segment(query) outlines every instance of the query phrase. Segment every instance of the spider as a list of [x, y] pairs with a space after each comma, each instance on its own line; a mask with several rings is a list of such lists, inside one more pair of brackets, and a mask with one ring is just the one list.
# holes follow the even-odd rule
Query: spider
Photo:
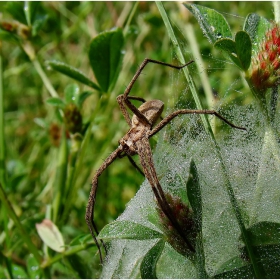
[[[185, 242], [191, 252], [195, 250], [183, 233], [177, 221], [174, 217], [172, 210], [166, 200], [166, 197], [158, 179], [153, 161], [151, 148], [149, 143], [149, 139], [158, 132], [174, 118], [179, 115], [184, 114], [209, 114], [214, 115], [229, 125], [234, 128], [245, 130], [245, 128], [234, 125], [217, 112], [213, 110], [196, 110], [182, 109], [174, 112], [162, 119], [161, 116], [164, 106], [164, 102], [157, 100], [145, 101], [142, 97], [129, 96], [131, 89], [144, 68], [148, 63], [152, 63], [173, 68], [180, 70], [193, 62], [193, 60], [183, 65], [178, 66], [155, 60], [146, 58], [140, 66], [123, 94], [118, 96], [117, 99], [120, 109], [126, 121], [130, 128], [123, 138], [120, 139], [118, 148], [110, 154], [96, 172], [92, 181], [91, 188], [85, 215], [86, 222], [98, 249], [101, 263], [103, 262], [101, 250], [101, 246], [97, 240], [98, 231], [94, 221], [94, 208], [99, 177], [102, 173], [115, 159], [127, 156], [130, 161], [138, 171], [144, 175], [148, 180], [159, 205], [166, 216]], [[131, 157], [138, 153], [143, 170], [143, 173]], [[137, 100], [144, 103], [137, 109], [129, 100]], [[131, 119], [126, 107], [128, 107], [134, 114]], [[106, 248], [102, 240], [100, 241], [106, 252]], [[161, 119], [157, 126], [156, 124]]]

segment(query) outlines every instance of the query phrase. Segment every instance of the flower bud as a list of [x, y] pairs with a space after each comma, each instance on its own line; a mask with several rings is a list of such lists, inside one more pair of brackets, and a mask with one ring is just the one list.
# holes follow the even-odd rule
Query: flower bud
[[256, 53], [252, 58], [251, 65], [249, 71], [249, 78], [252, 84], [258, 92], [265, 92], [269, 88], [273, 87], [279, 83], [280, 63], [280, 28], [278, 24], [273, 24], [272, 28], [267, 31], [262, 41], [259, 45], [259, 47]]
[[71, 103], [67, 105], [64, 110], [64, 116], [66, 127], [66, 128], [69, 132], [73, 134], [77, 132], [81, 132], [82, 130], [82, 117], [80, 112], [78, 108], [75, 104]]
[[[185, 236], [187, 240], [189, 240], [190, 244], [195, 248], [195, 240], [197, 233], [193, 216], [193, 212], [187, 205], [182, 202], [181, 198], [174, 196], [168, 193], [164, 195], [172, 211], [174, 217], [177, 221], [180, 227], [181, 231]], [[176, 251], [185, 256], [189, 255], [193, 252], [190, 251], [188, 246], [179, 233], [174, 227], [171, 222], [167, 217], [159, 206], [158, 201], [156, 209], [158, 213], [161, 222], [162, 230], [164, 233], [168, 243], [173, 247]]]

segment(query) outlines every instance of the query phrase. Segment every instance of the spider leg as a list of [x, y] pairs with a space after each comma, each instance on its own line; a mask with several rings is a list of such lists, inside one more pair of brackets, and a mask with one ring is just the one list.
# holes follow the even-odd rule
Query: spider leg
[[[131, 128], [131, 119], [129, 115], [125, 106], [126, 102], [124, 101], [124, 97], [123, 95], [119, 95], [117, 98], [117, 101], [119, 105], [120, 109], [122, 113], [125, 118], [126, 121]], [[126, 98], [133, 100], [141, 101], [141, 102], [145, 103], [147, 101], [143, 98], [134, 96], [129, 96]], [[140, 119], [144, 118], [144, 122], [148, 122], [149, 123], [145, 116], [137, 109], [137, 110], [141, 115]], [[128, 101], [131, 106], [135, 106], [129, 101]]]
[[193, 60], [183, 65], [179, 66], [174, 65], [167, 63], [151, 59], [145, 58], [143, 62], [141, 64], [137, 71], [130, 82], [125, 91], [124, 94], [117, 97], [117, 100], [120, 106], [122, 112], [128, 124], [131, 126], [131, 121], [125, 106], [126, 105], [143, 123], [152, 125], [150, 123], [144, 115], [129, 101], [129, 97], [128, 96], [134, 84], [141, 73], [145, 67], [148, 63], [152, 63], [170, 67], [179, 70], [194, 62]]
[[127, 110], [125, 106], [124, 98], [123, 95], [119, 95], [117, 98], [117, 101], [119, 105], [121, 111], [128, 125], [131, 127], [132, 125], [131, 119]]
[[138, 165], [136, 163], [131, 156], [127, 155], [128, 158], [131, 163], [139, 172], [140, 173], [145, 177], [145, 175]]
[[181, 69], [194, 62], [193, 60], [183, 65], [179, 66], [178, 66], [163, 62], [151, 59], [145, 58], [143, 62], [141, 64], [131, 81], [127, 87], [123, 95], [124, 95], [124, 98], [127, 99], [128, 95], [130, 92], [135, 82], [141, 73], [142, 71], [148, 63], [152, 63], [161, 65], [170, 67], [176, 69]]
[[149, 182], [151, 186], [157, 200], [162, 210], [168, 218], [174, 227], [188, 246], [190, 251], [194, 252], [195, 250], [186, 237], [181, 229], [181, 228], [177, 221], [174, 217], [173, 212], [168, 203], [166, 199], [163, 191], [158, 179], [154, 165], [152, 157], [152, 152], [149, 144], [149, 140], [147, 138], [143, 138], [136, 143], [141, 164], [142, 164], [145, 175]]
[[[87, 206], [86, 209], [85, 219], [89, 229], [98, 249], [101, 262], [102, 264], [102, 257], [101, 250], [100, 246], [96, 237], [99, 233], [97, 229], [96, 225], [94, 222], [94, 209], [95, 203], [96, 193], [98, 186], [98, 179], [99, 177], [102, 173], [119, 155], [122, 151], [122, 147], [120, 145], [103, 163], [100, 167], [96, 172], [94, 177], [92, 181], [92, 184]], [[100, 240], [102, 244], [106, 252], [106, 248], [103, 241], [101, 240]]]
[[146, 101], [144, 98], [135, 96], [127, 96], [128, 99], [140, 101], [143, 103], [147, 102]]
[[220, 114], [217, 112], [213, 110], [198, 110], [180, 109], [182, 110], [178, 110], [172, 113], [166, 117], [151, 130], [149, 134], [149, 138], [151, 137], [159, 131], [172, 120], [172, 119], [181, 114], [207, 114], [214, 115], [219, 118], [226, 123], [232, 127], [235, 128], [243, 130], [245, 130], [247, 129], [239, 126], [237, 126], [235, 125], [229, 121]]
[[138, 165], [136, 163], [131, 156], [125, 153], [123, 154], [121, 154], [118, 156], [119, 158], [128, 157], [128, 158], [130, 162], [138, 171], [140, 173], [145, 177], [145, 175]]

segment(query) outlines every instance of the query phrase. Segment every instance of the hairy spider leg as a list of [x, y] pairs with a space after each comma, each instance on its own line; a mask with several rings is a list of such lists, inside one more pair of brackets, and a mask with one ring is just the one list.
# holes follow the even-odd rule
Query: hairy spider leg
[[126, 104], [129, 109], [130, 109], [143, 123], [152, 125], [151, 124], [147, 119], [130, 101], [128, 96], [134, 84], [141, 73], [142, 71], [148, 63], [152, 63], [170, 67], [179, 70], [194, 62], [193, 60], [183, 65], [179, 66], [174, 65], [167, 63], [151, 59], [145, 58], [143, 62], [141, 64], [137, 71], [130, 82], [125, 91], [124, 94], [121, 95], [117, 97], [117, 100], [119, 104], [121, 110], [128, 124], [131, 125], [131, 121], [130, 119], [127, 111], [124, 104]]
[[195, 250], [191, 244], [182, 231], [180, 226], [177, 221], [174, 217], [173, 212], [168, 203], [158, 179], [154, 165], [152, 157], [152, 152], [150, 147], [148, 138], [144, 137], [141, 140], [137, 141], [136, 145], [138, 149], [138, 156], [139, 154], [141, 164], [143, 167], [144, 172], [151, 186], [157, 200], [162, 210], [168, 218], [174, 227], [178, 232], [189, 248], [190, 251], [195, 252]]
[[[124, 151], [120, 145], [103, 163], [96, 172], [94, 177], [92, 180], [91, 189], [86, 210], [85, 219], [89, 229], [98, 249], [101, 262], [102, 263], [103, 262], [102, 257], [101, 249], [99, 244], [97, 238], [96, 238], [99, 233], [96, 226], [94, 222], [94, 210], [96, 194], [98, 186], [98, 179], [99, 177], [103, 172], [115, 159], [119, 157], [120, 153]], [[100, 240], [105, 250], [106, 252], [106, 248], [104, 243], [103, 240]]]
[[149, 134], [149, 138], [156, 134], [159, 131], [172, 120], [172, 119], [181, 114], [207, 114], [214, 115], [219, 118], [226, 123], [232, 127], [235, 128], [246, 131], [247, 129], [243, 127], [237, 126], [232, 123], [226, 119], [220, 114], [217, 112], [213, 110], [196, 110], [184, 109], [180, 109], [182, 110], [178, 110], [172, 113], [166, 117], [151, 130]]
[[119, 158], [127, 157], [132, 165], [137, 169], [139, 173], [143, 175], [145, 178], [145, 175], [141, 169], [136, 163], [131, 156], [127, 154], [122, 154], [124, 155], [119, 155]]
[[146, 101], [144, 98], [135, 96], [127, 96], [128, 99], [140, 101], [143, 103], [147, 102]]
[[[117, 98], [117, 101], [119, 105], [121, 111], [128, 125], [131, 127], [132, 123], [131, 125], [131, 119], [125, 107], [125, 103], [123, 99], [123, 95], [119, 95]], [[135, 100], [140, 101], [144, 103], [147, 101], [143, 98], [134, 96], [129, 96], [128, 98], [132, 100]]]

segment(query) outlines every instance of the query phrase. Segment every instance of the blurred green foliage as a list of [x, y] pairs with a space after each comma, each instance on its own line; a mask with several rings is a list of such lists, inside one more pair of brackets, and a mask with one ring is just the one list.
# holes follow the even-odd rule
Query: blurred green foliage
[[[122, 94], [140, 64], [146, 57], [170, 63], [176, 63], [171, 43], [155, 3], [150, 2], [76, 2], [44, 2], [35, 4], [29, 17], [24, 14], [24, 2], [0, 2], [1, 20], [15, 20], [28, 26], [33, 23], [30, 40], [39, 62], [60, 99], [64, 100], [67, 87], [75, 82], [81, 92], [91, 91], [83, 103], [81, 111], [84, 128], [91, 130], [88, 144], [84, 149], [84, 156], [79, 168], [79, 173], [72, 187], [75, 199], [68, 201], [61, 200], [60, 212], [67, 207], [69, 211], [67, 217], [59, 216], [56, 222], [67, 245], [79, 235], [89, 233], [84, 217], [92, 177], [95, 171], [106, 157], [117, 147], [119, 139], [124, 135], [128, 128], [117, 105], [116, 96]], [[60, 140], [63, 133], [63, 124], [59, 117], [59, 110], [46, 101], [51, 97], [36, 68], [30, 61], [30, 57], [7, 32], [0, 30], [0, 46], [2, 47], [3, 67], [4, 108], [5, 162], [7, 182], [5, 191], [23, 225], [40, 252], [51, 258], [56, 254], [50, 250], [45, 250], [34, 225], [49, 217], [48, 206], [52, 204], [56, 193], [55, 187]], [[217, 105], [220, 97], [226, 97], [223, 109], [234, 103], [247, 104], [252, 101], [252, 97], [241, 78], [238, 69], [231, 67], [218, 50], [212, 48], [198, 26], [197, 22], [180, 3], [165, 2], [164, 5], [176, 29], [176, 35], [184, 48], [186, 60], [196, 59], [186, 44], [184, 24], [188, 22], [192, 24], [210, 82]], [[45, 62], [52, 60], [58, 60], [80, 70], [96, 84], [88, 56], [92, 39], [102, 32], [116, 27], [122, 28], [125, 40], [123, 48], [124, 54], [122, 66], [114, 88], [111, 92], [101, 93], [51, 69]], [[126, 204], [134, 195], [143, 179], [125, 157], [115, 162], [100, 178], [95, 215], [95, 219], [99, 229], [115, 219], [124, 209]], [[160, 99], [165, 102], [167, 108], [174, 107], [195, 107], [190, 94], [185, 94], [186, 85], [181, 75], [173, 70], [158, 66], [148, 66], [133, 88], [133, 94], [148, 99]], [[29, 252], [13, 223], [5, 215], [0, 217], [0, 246], [1, 250], [0, 277], [35, 277], [30, 271]], [[63, 258], [45, 269], [45, 276], [52, 278], [99, 278], [101, 268], [95, 246], [89, 248]], [[246, 15], [253, 12], [268, 18], [273, 18], [272, 7], [266, 2], [216, 2], [198, 3], [215, 9], [225, 16], [235, 32], [241, 29]], [[193, 64], [190, 68], [193, 74], [203, 105], [208, 108], [197, 70]], [[90, 128], [86, 126], [95, 114]], [[72, 151], [68, 140], [68, 148]]]

